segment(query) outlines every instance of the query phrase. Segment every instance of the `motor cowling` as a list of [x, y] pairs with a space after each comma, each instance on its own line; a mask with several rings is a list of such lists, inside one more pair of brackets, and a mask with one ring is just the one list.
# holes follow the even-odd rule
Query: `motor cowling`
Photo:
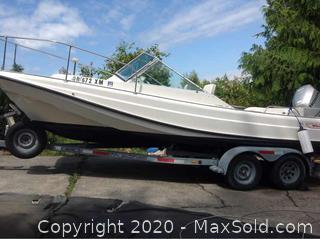
[[320, 116], [320, 95], [319, 91], [314, 88], [313, 86], [309, 85], [305, 85], [299, 88], [298, 88], [294, 95], [292, 102], [292, 105], [301, 116], [305, 116], [312, 117]]

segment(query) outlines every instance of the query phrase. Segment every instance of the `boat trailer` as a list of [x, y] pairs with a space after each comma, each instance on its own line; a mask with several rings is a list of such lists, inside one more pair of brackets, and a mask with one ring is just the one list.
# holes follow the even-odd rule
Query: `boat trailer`
[[[114, 151], [108, 149], [96, 148], [94, 144], [52, 144], [47, 147], [47, 149], [58, 152], [80, 156], [101, 156], [110, 159], [122, 159], [140, 161], [153, 163], [172, 164], [202, 166], [208, 166], [211, 171], [221, 174], [226, 175], [231, 162], [238, 155], [250, 153], [255, 154], [258, 158], [257, 160], [272, 162], [274, 162], [284, 155], [291, 154], [298, 154], [307, 159], [300, 151], [294, 149], [286, 148], [257, 147], [247, 146], [241, 146], [233, 148], [225, 152], [222, 157], [218, 158], [213, 157], [209, 158], [182, 157], [171, 155], [157, 155], [150, 153], [143, 154]], [[308, 160], [308, 172], [312, 173], [313, 164]]]
[[[82, 143], [78, 144], [48, 144], [47, 149], [67, 154], [79, 156], [88, 156], [103, 157], [109, 159], [122, 159], [149, 162], [152, 163], [173, 164], [199, 166], [207, 166], [213, 172], [224, 175], [232, 188], [243, 190], [251, 189], [257, 186], [261, 178], [263, 171], [262, 165], [271, 165], [271, 170], [269, 174], [274, 178], [274, 183], [279, 187], [285, 189], [295, 188], [303, 182], [306, 176], [312, 176], [316, 174], [320, 175], [320, 168], [314, 156], [310, 156], [304, 155], [300, 150], [289, 148], [265, 147], [243, 146], [234, 147], [228, 150], [218, 157], [213, 157], [195, 156], [190, 153], [190, 157], [183, 157], [175, 155], [174, 151], [160, 154], [154, 153], [147, 153], [143, 154], [120, 152], [101, 148], [97, 145], [88, 143]], [[9, 127], [15, 124], [14, 116], [19, 116], [21, 113], [14, 105], [10, 104], [10, 111], [0, 117], [1, 120], [6, 119], [7, 123], [5, 133]], [[5, 141], [0, 139], [0, 148], [5, 148]]]

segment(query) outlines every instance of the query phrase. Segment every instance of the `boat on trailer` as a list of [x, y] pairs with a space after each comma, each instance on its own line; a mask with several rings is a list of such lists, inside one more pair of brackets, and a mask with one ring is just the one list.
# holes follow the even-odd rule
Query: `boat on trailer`
[[[5, 139], [5, 145], [12, 154], [21, 158], [30, 158], [36, 156], [47, 146], [47, 131], [69, 138], [88, 142], [96, 147], [145, 147], [156, 146], [160, 148], [168, 148], [172, 155], [179, 157], [191, 156], [195, 158], [223, 158], [221, 165], [215, 163], [210, 169], [216, 172], [230, 175], [229, 183], [244, 189], [248, 189], [255, 185], [261, 176], [261, 167], [258, 160], [277, 161], [273, 170], [276, 180], [288, 188], [300, 185], [311, 166], [310, 157], [305, 154], [320, 153], [320, 93], [310, 85], [303, 86], [296, 91], [290, 107], [251, 107], [243, 109], [231, 105], [214, 95], [215, 84], [206, 85], [203, 89], [173, 69], [153, 55], [143, 52], [109, 77], [84, 76], [77, 74], [75, 64], [73, 73], [68, 72], [73, 48], [101, 57], [108, 61], [115, 60], [81, 48], [56, 41], [5, 36], [2, 70], [0, 74], [0, 88], [8, 96], [12, 103], [12, 111], [6, 114], [7, 124]], [[67, 46], [68, 50], [66, 73], [47, 76], [5, 71], [6, 48], [8, 43], [12, 43], [9, 39], [39, 40]], [[233, 158], [237, 158], [240, 165], [236, 164]], [[286, 162], [291, 162], [294, 166], [288, 166]], [[288, 180], [296, 174], [300, 173], [292, 180]], [[13, 42], [17, 46], [23, 47], [23, 45]]]
[[74, 74], [56, 74], [49, 77], [6, 71], [0, 71], [0, 87], [10, 99], [23, 113], [29, 124], [39, 129], [47, 130], [64, 137], [91, 142], [95, 142], [107, 147], [145, 147], [150, 146], [167, 147], [172, 145], [192, 150], [220, 148], [224, 150], [232, 147], [245, 145], [300, 148], [298, 132], [301, 127], [307, 130], [315, 152], [320, 150], [320, 101], [319, 92], [310, 85], [299, 88], [293, 99], [293, 107], [251, 107], [244, 109], [236, 108], [220, 99], [214, 95], [214, 84], [208, 85], [203, 89], [172, 69], [156, 57], [144, 52], [123, 67], [110, 77], [106, 79], [102, 79]]

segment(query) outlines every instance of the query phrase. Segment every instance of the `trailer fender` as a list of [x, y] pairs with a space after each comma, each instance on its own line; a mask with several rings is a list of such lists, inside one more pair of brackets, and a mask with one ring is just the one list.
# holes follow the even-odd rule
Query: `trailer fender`
[[244, 153], [248, 153], [253, 154], [257, 156], [257, 160], [264, 160], [269, 162], [273, 162], [277, 160], [281, 157], [286, 154], [290, 154], [291, 153], [300, 155], [304, 160], [307, 164], [308, 168], [310, 168], [310, 160], [307, 160], [305, 156], [299, 151], [295, 149], [285, 148], [260, 147], [246, 146], [241, 146], [230, 149], [224, 153], [220, 159], [218, 160], [217, 165], [210, 167], [210, 169], [216, 172], [218, 172], [224, 175], [226, 175], [229, 166], [232, 160], [237, 156]]

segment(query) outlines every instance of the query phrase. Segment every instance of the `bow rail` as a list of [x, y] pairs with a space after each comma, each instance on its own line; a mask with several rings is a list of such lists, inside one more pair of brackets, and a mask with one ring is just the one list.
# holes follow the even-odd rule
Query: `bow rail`
[[[111, 61], [122, 65], [126, 65], [126, 64], [117, 60], [113, 59], [109, 57], [93, 51], [89, 50], [70, 44], [59, 41], [47, 39], [38, 38], [24, 37], [4, 35], [0, 35], [0, 41], [4, 42], [1, 70], [5, 70], [6, 64], [7, 52], [7, 48], [8, 44], [14, 45], [14, 52], [13, 61], [16, 65], [17, 49], [19, 47], [27, 49], [44, 54], [62, 60], [66, 61], [66, 65], [65, 80], [66, 81], [69, 74], [70, 63], [71, 59], [71, 53], [73, 49], [74, 49], [102, 58], [106, 61]], [[66, 47], [67, 51], [67, 56], [65, 57], [55, 54], [50, 52], [25, 45], [19, 42], [19, 40], [30, 41], [44, 42], [62, 46]], [[76, 65], [76, 61], [74, 61], [74, 67], [73, 71], [75, 74]], [[79, 63], [79, 65], [85, 65], [80, 63]]]
[[[122, 68], [116, 72], [110, 72], [105, 69], [105, 64], [108, 62], [113, 62], [123, 67], [130, 68], [134, 72], [135, 72], [133, 81], [135, 82], [135, 88], [134, 93], [137, 93], [137, 86], [138, 82], [137, 77], [143, 74], [149, 78], [152, 84], [163, 85], [160, 81], [147, 72], [151, 68], [153, 67], [155, 71], [164, 69], [168, 74], [167, 80], [173, 85], [172, 87], [189, 89], [198, 91], [202, 91], [202, 89], [188, 78], [176, 71], [163, 62], [157, 57], [146, 52], [143, 52], [131, 61], [129, 63], [125, 63], [99, 53], [89, 50], [70, 44], [55, 40], [27, 37], [4, 35], [0, 35], [0, 41], [4, 41], [2, 63], [1, 70], [4, 71], [6, 67], [6, 63], [8, 52], [7, 48], [8, 44], [14, 45], [13, 58], [13, 66], [17, 67], [16, 60], [18, 47], [24, 48], [62, 60], [66, 61], [66, 65], [59, 70], [59, 74], [62, 74], [61, 78], [68, 82], [68, 75], [76, 75], [77, 66], [80, 66], [80, 75], [87, 77], [91, 77], [97, 73], [98, 77], [102, 75], [101, 79], [105, 79], [106, 75], [115, 75], [120, 76], [117, 74]], [[93, 67], [93, 62], [91, 61], [90, 65], [80, 63], [78, 56], [79, 56], [80, 52], [86, 53], [96, 57], [103, 58], [103, 68], [97, 68]], [[62, 46], [67, 52], [67, 56], [61, 56], [60, 53], [54, 53], [41, 49], [49, 46], [31, 47], [32, 43], [30, 42], [41, 42]], [[152, 66], [148, 64], [142, 69], [136, 69], [135, 64], [131, 64], [135, 61], [138, 61], [142, 55], [147, 55], [153, 59]], [[42, 60], [37, 59], [33, 60], [44, 66], [43, 70], [49, 70]], [[69, 74], [70, 65], [70, 61], [73, 61], [73, 74]], [[51, 61], [47, 65], [53, 65]], [[13, 71], [19, 71], [13, 67]], [[88, 60], [86, 56], [84, 60]], [[58, 78], [56, 76], [50, 78]], [[143, 84], [142, 80], [139, 84]], [[22, 44], [24, 40], [25, 44]], [[85, 69], [84, 67], [90, 67]]]

